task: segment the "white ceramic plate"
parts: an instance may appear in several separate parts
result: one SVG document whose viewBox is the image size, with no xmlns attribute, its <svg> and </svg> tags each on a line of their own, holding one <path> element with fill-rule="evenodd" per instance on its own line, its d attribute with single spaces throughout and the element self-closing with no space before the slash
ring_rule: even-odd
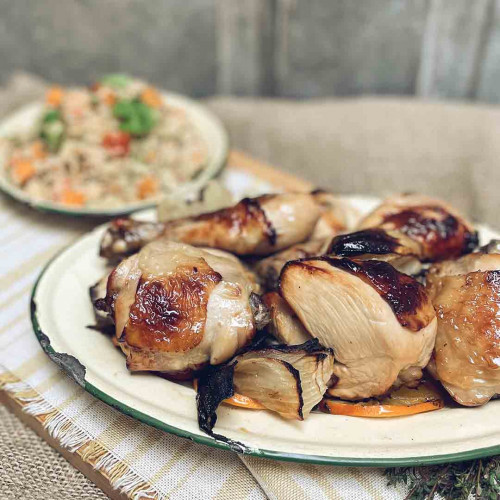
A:
<svg viewBox="0 0 500 500">
<path fill-rule="evenodd" d="M 208 162 L 201 172 L 191 181 L 178 188 L 187 191 L 199 189 L 219 173 L 225 164 L 228 153 L 228 137 L 225 129 L 220 120 L 204 106 L 184 96 L 172 93 L 162 92 L 163 98 L 169 102 L 172 106 L 184 109 L 194 125 L 199 131 L 208 148 Z M 10 182 L 6 174 L 5 159 L 0 158 L 0 189 L 17 200 L 41 210 L 76 216 L 91 216 L 108 217 L 126 214 L 156 205 L 156 201 L 147 201 L 124 204 L 118 207 L 106 209 L 100 208 L 74 208 L 59 203 L 33 198 Z M 31 129 L 38 119 L 43 108 L 43 102 L 37 101 L 23 107 L 5 119 L 0 124 L 0 136 L 6 137 Z"/>
<path fill-rule="evenodd" d="M 361 418 L 314 413 L 304 422 L 284 420 L 270 412 L 245 410 L 221 405 L 214 431 L 244 444 L 246 453 L 269 458 L 335 465 L 389 466 L 415 465 L 463 460 L 500 453 L 500 399 L 478 408 L 454 407 L 412 416 L 383 419 Z M 101 227 L 83 237 L 59 254 L 43 271 L 34 288 L 32 298 L 32 319 L 35 332 L 47 354 L 70 374 L 90 393 L 124 413 L 163 430 L 202 443 L 223 448 L 228 446 L 207 436 L 198 429 L 194 390 L 188 386 L 168 381 L 152 374 L 132 374 L 127 371 L 124 357 L 103 334 L 85 327 L 95 322 L 87 290 L 105 273 L 105 261 L 98 257 L 99 241 L 105 228 Z M 365 212 L 373 207 L 373 200 L 355 198 L 354 203 Z M 480 227 L 482 243 L 499 236 L 486 228 Z M 151 210 L 147 217 L 154 217 Z"/>
</svg>

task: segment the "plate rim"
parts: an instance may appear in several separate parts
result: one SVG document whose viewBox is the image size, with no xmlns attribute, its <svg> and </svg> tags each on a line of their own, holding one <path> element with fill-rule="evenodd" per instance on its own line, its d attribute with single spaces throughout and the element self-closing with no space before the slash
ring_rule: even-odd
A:
<svg viewBox="0 0 500 500">
<path fill-rule="evenodd" d="M 211 437 L 193 433 L 166 423 L 131 407 L 116 399 L 85 380 L 77 380 L 74 373 L 64 364 L 56 363 L 68 375 L 86 391 L 101 401 L 122 413 L 146 424 L 168 433 L 201 444 L 220 449 L 257 457 L 290 462 L 320 465 L 359 467 L 395 467 L 432 465 L 463 461 L 500 455 L 500 445 L 497 445 L 459 452 L 437 455 L 397 458 L 374 458 L 336 457 L 288 452 L 251 447 L 236 450 L 228 444 Z M 56 352 L 50 344 L 50 340 L 41 328 L 38 318 L 36 299 L 36 295 L 39 284 L 53 263 L 66 252 L 83 237 L 102 228 L 105 223 L 82 235 L 60 249 L 55 254 L 43 267 L 36 279 L 30 295 L 30 317 L 33 330 L 36 337 L 45 354 L 54 362 L 54 354 L 66 354 Z"/>
<path fill-rule="evenodd" d="M 105 218 L 128 215 L 137 211 L 153 208 L 157 205 L 158 201 L 128 203 L 121 208 L 117 207 L 108 209 L 90 208 L 83 209 L 66 207 L 61 204 L 47 200 L 36 200 L 28 196 L 20 189 L 10 183 L 2 171 L 3 166 L 0 170 L 0 191 L 11 199 L 24 205 L 42 212 L 82 218 Z M 229 134 L 221 119 L 205 105 L 185 95 L 169 91 L 161 90 L 161 94 L 164 99 L 172 98 L 184 109 L 189 109 L 209 120 L 214 125 L 220 140 L 220 149 L 218 154 L 214 156 L 195 178 L 179 186 L 181 190 L 186 191 L 195 190 L 203 186 L 209 180 L 218 176 L 227 164 L 230 150 L 230 141 Z M 12 111 L 0 120 L 0 127 L 20 114 L 43 104 L 43 99 L 36 99 L 25 103 Z M 1 138 L 5 134 L 0 134 Z"/>
</svg>

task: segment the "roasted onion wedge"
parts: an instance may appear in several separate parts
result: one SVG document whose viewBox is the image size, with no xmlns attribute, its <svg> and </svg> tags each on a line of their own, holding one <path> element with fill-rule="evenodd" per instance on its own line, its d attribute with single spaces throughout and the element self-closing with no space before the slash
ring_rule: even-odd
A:
<svg viewBox="0 0 500 500">
<path fill-rule="evenodd" d="M 339 399 L 329 398 L 324 398 L 318 408 L 325 413 L 358 417 L 373 418 L 380 418 L 397 417 L 411 415 L 437 410 L 444 407 L 444 402 L 441 394 L 434 384 L 429 382 L 425 382 L 417 388 L 411 388 L 403 387 L 393 392 L 390 396 L 380 399 L 371 399 L 359 402 L 344 401 Z"/>
<path fill-rule="evenodd" d="M 306 418 L 314 406 L 320 402 L 332 378 L 334 360 L 332 351 L 321 346 L 316 338 L 297 346 L 288 346 L 282 345 L 247 351 L 233 359 L 229 364 L 210 368 L 199 377 L 197 400 L 199 427 L 212 436 L 217 417 L 215 413 L 219 404 L 232 397 L 236 393 L 250 398 L 269 410 L 277 412 L 284 418 L 302 420 Z"/>
</svg>

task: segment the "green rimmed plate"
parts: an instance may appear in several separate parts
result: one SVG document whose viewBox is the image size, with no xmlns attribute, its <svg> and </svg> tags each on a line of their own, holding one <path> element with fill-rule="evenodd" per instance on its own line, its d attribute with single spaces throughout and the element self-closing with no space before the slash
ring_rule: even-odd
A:
<svg viewBox="0 0 500 500">
<path fill-rule="evenodd" d="M 173 106 L 184 110 L 194 125 L 198 129 L 208 148 L 208 163 L 194 179 L 178 187 L 178 191 L 197 191 L 211 179 L 217 176 L 225 165 L 229 151 L 229 141 L 227 133 L 221 121 L 206 107 L 182 95 L 162 91 L 162 97 Z M 156 206 L 157 200 L 123 204 L 114 208 L 84 207 L 69 207 L 60 203 L 33 198 L 10 182 L 6 174 L 6 165 L 5 158 L 0 158 L 0 190 L 12 198 L 39 210 L 73 216 L 102 217 L 111 217 L 128 214 L 140 210 Z M 0 137 L 5 137 L 28 130 L 36 123 L 43 108 L 43 102 L 37 101 L 24 106 L 0 122 Z"/>
<path fill-rule="evenodd" d="M 424 414 L 388 419 L 369 419 L 313 413 L 306 422 L 286 421 L 267 411 L 252 411 L 223 406 L 218 411 L 217 432 L 242 443 L 246 453 L 266 458 L 322 464 L 356 466 L 397 466 L 442 463 L 500 454 L 500 399 L 479 408 L 448 408 Z M 187 385 L 171 382 L 150 374 L 131 374 L 126 370 L 124 357 L 105 336 L 86 327 L 94 322 L 87 289 L 105 273 L 105 262 L 97 256 L 99 241 L 105 228 L 101 227 L 81 238 L 54 258 L 43 270 L 32 292 L 32 320 L 35 333 L 46 353 L 90 393 L 124 413 L 167 432 L 204 444 L 227 449 L 227 444 L 218 442 L 198 430 L 194 390 Z M 352 200 L 363 212 L 373 207 L 373 200 L 356 198 Z M 486 228 L 480 227 L 482 242 L 499 236 Z"/>
</svg>

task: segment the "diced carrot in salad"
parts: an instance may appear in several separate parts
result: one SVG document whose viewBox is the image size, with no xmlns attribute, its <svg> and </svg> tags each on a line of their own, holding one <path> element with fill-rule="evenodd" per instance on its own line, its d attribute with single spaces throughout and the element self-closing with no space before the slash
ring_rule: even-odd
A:
<svg viewBox="0 0 500 500">
<path fill-rule="evenodd" d="M 54 86 L 48 89 L 46 96 L 46 100 L 47 104 L 52 105 L 50 106 L 56 107 L 60 106 L 64 93 L 63 89 L 59 86 Z"/>
<path fill-rule="evenodd" d="M 143 199 L 148 198 L 154 195 L 158 192 L 158 182 L 153 176 L 147 175 L 140 180 L 137 185 L 137 195 L 139 199 Z"/>
<path fill-rule="evenodd" d="M 159 108 L 162 104 L 162 99 L 161 95 L 157 90 L 152 87 L 146 87 L 141 94 L 141 99 L 143 103 L 151 107 L 155 108 Z"/>
<path fill-rule="evenodd" d="M 82 192 L 68 188 L 63 190 L 61 195 L 60 202 L 66 205 L 75 206 L 83 206 L 86 200 L 85 196 Z"/>
<path fill-rule="evenodd" d="M 16 181 L 21 185 L 23 185 L 31 178 L 36 174 L 36 170 L 32 163 L 29 160 L 21 159 L 14 162 L 12 166 L 12 174 Z"/>
<path fill-rule="evenodd" d="M 42 142 L 43 141 L 34 141 L 31 147 L 31 152 L 34 159 L 42 159 L 46 157 L 46 153 L 45 148 Z"/>
</svg>

